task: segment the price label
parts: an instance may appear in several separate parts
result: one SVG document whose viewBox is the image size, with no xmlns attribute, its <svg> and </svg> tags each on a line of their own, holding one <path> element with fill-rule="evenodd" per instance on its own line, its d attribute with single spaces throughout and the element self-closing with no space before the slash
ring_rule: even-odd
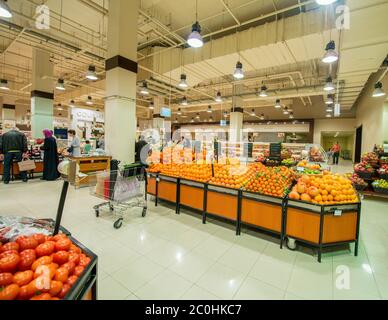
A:
<svg viewBox="0 0 388 320">
<path fill-rule="evenodd" d="M 305 168 L 303 167 L 297 167 L 297 171 L 300 172 L 304 172 Z"/>
<path fill-rule="evenodd" d="M 151 176 L 150 174 L 147 174 L 147 177 L 148 179 L 152 177 Z"/>
<path fill-rule="evenodd" d="M 342 210 L 335 210 L 334 212 L 334 216 L 338 217 L 342 216 Z"/>
<path fill-rule="evenodd" d="M 156 178 L 156 181 L 159 182 L 160 182 L 160 178 Z"/>
</svg>

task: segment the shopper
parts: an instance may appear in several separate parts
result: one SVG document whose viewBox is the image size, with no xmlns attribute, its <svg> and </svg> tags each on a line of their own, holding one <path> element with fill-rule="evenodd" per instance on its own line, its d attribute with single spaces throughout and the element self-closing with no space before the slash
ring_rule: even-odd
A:
<svg viewBox="0 0 388 320">
<path fill-rule="evenodd" d="M 60 175 L 57 168 L 59 163 L 58 150 L 56 140 L 53 136 L 52 130 L 46 129 L 43 132 L 45 139 L 44 144 L 41 148 L 42 151 L 44 151 L 44 160 L 43 158 L 44 167 L 42 180 L 50 181 L 54 181 L 60 177 Z"/>
<path fill-rule="evenodd" d="M 139 139 L 136 143 L 135 148 L 135 162 L 140 162 L 145 165 L 150 151 L 150 146 L 145 140 L 144 136 L 142 134 Z"/>
<path fill-rule="evenodd" d="M 1 136 L 0 147 L 0 154 L 4 154 L 4 164 L 3 180 L 4 184 L 9 184 L 10 178 L 11 167 L 13 164 L 13 160 L 20 162 L 25 158 L 27 158 L 27 151 L 28 149 L 26 136 L 16 127 Z M 28 182 L 27 173 L 24 171 L 19 173 L 23 182 Z"/>
<path fill-rule="evenodd" d="M 105 135 L 101 134 L 97 142 L 98 146 L 98 150 L 99 149 L 105 150 L 105 143 L 104 136 Z"/>
<path fill-rule="evenodd" d="M 89 140 L 86 140 L 84 148 L 84 152 L 85 154 L 89 154 L 91 151 L 92 147 Z"/>
<path fill-rule="evenodd" d="M 81 155 L 80 140 L 77 136 L 75 130 L 71 130 L 68 130 L 68 135 L 71 139 L 70 148 L 69 146 L 68 151 L 72 157 L 80 157 Z"/>
<path fill-rule="evenodd" d="M 336 142 L 331 149 L 332 154 L 333 158 L 333 165 L 337 165 L 339 164 L 339 160 L 341 149 L 341 148 L 338 142 Z"/>
</svg>

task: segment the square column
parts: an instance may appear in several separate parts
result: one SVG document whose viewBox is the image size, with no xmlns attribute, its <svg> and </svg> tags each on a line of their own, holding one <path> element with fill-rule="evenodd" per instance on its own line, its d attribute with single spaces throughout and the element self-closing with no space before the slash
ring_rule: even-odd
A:
<svg viewBox="0 0 388 320">
<path fill-rule="evenodd" d="M 3 130 L 3 134 L 4 133 L 12 129 L 12 127 L 16 126 L 16 109 L 15 105 L 5 104 L 3 104 L 2 109 Z"/>
</svg>

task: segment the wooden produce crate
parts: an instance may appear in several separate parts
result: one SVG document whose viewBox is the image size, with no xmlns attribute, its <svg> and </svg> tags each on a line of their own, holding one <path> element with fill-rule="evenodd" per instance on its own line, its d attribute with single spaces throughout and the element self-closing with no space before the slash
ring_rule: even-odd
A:
<svg viewBox="0 0 388 320">
<path fill-rule="evenodd" d="M 289 199 L 285 211 L 285 236 L 292 238 L 308 246 L 314 247 L 318 249 L 318 261 L 321 262 L 322 248 L 329 247 L 350 243 L 355 243 L 355 255 L 358 255 L 359 234 L 361 210 L 361 203 L 332 205 L 322 206 L 304 202 Z"/>
</svg>

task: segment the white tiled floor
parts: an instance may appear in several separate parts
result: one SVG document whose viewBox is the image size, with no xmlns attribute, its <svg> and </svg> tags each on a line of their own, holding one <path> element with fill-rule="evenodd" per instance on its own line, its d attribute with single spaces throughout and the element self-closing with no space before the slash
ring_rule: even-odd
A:
<svg viewBox="0 0 388 320">
<path fill-rule="evenodd" d="M 273 299 L 388 299 L 388 202 L 364 201 L 361 229 L 361 244 L 359 257 L 354 257 L 352 252 L 346 251 L 324 254 L 322 264 L 318 263 L 312 251 L 306 250 L 293 252 L 286 249 L 280 250 L 277 240 L 246 229 L 240 237 L 236 237 L 232 227 L 211 221 L 204 226 L 199 216 L 185 212 L 177 216 L 174 210 L 161 205 L 157 208 L 150 202 L 147 218 L 140 218 L 141 210 L 135 209 L 127 215 L 123 226 L 119 231 L 113 228 L 114 219 L 108 214 L 96 219 L 92 206 L 101 201 L 90 196 L 88 189 L 75 190 L 70 187 L 63 218 L 63 225 L 71 231 L 74 236 L 99 255 L 99 299 L 108 299 Z M 0 215 L 20 215 L 54 219 L 62 182 L 43 182 L 36 180 L 25 184 L 16 182 L 7 186 L 0 184 Z M 337 290 L 338 266 L 347 266 L 350 273 L 350 288 L 346 290 Z M 351 171 L 346 164 L 335 169 L 340 172 Z"/>
</svg>

